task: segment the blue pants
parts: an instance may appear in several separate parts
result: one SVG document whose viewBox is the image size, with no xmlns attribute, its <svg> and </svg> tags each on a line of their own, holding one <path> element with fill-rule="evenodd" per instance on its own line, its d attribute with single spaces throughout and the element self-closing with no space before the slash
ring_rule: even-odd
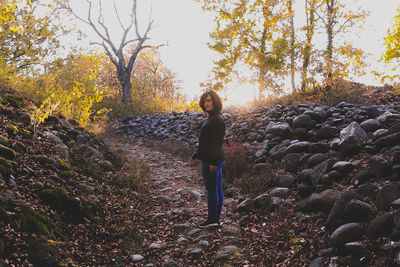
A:
<svg viewBox="0 0 400 267">
<path fill-rule="evenodd" d="M 222 179 L 222 168 L 224 161 L 217 165 L 217 170 L 214 172 L 210 172 L 210 164 L 202 161 L 202 174 L 204 182 L 206 187 L 207 193 L 208 217 L 208 221 L 214 222 L 219 221 L 222 209 L 223 203 Z"/>
</svg>

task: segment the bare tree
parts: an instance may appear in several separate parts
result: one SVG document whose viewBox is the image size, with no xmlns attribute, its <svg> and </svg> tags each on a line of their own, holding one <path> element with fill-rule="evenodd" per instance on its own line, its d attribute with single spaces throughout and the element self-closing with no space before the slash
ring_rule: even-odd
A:
<svg viewBox="0 0 400 267">
<path fill-rule="evenodd" d="M 127 26 L 123 24 L 116 6 L 115 0 L 113 1 L 114 11 L 120 25 L 123 31 L 119 44 L 115 44 L 111 39 L 109 28 L 105 24 L 102 7 L 101 0 L 98 0 L 99 7 L 97 19 L 93 20 L 92 0 L 85 0 L 88 4 L 88 11 L 87 18 L 83 18 L 77 14 L 75 10 L 71 6 L 70 0 L 61 0 L 62 7 L 69 11 L 74 16 L 81 21 L 90 26 L 102 41 L 91 43 L 101 45 L 116 68 L 117 72 L 117 76 L 122 88 L 123 103 L 130 105 L 132 104 L 131 93 L 132 88 L 131 81 L 132 68 L 141 50 L 155 46 L 148 45 L 144 45 L 147 40 L 151 38 L 147 37 L 153 26 L 153 21 L 150 15 L 147 27 L 142 35 L 139 31 L 137 12 L 137 0 L 132 0 L 132 5 L 130 15 L 130 20 Z M 128 44 L 134 44 L 134 48 L 130 54 L 126 57 L 124 57 L 124 50 Z M 135 36 L 131 37 L 132 30 L 135 32 Z"/>
</svg>

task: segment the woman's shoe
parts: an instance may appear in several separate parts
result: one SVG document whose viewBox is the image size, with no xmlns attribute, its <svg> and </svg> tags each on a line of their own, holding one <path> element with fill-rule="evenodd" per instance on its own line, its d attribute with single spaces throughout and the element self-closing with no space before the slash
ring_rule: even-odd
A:
<svg viewBox="0 0 400 267">
<path fill-rule="evenodd" d="M 222 224 L 218 221 L 210 221 L 206 220 L 198 224 L 198 227 L 202 229 L 205 228 L 216 226 L 220 226 Z"/>
</svg>

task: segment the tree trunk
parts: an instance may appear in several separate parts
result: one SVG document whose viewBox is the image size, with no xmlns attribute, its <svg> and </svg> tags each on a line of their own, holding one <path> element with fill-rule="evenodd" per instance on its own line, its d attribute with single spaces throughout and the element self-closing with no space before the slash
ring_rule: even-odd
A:
<svg viewBox="0 0 400 267">
<path fill-rule="evenodd" d="M 306 13 L 310 12 L 308 16 L 307 17 L 306 40 L 305 45 L 303 52 L 302 77 L 301 90 L 304 94 L 308 86 L 308 77 L 307 79 L 308 68 L 310 61 L 311 54 L 312 48 L 312 39 L 314 34 L 315 24 L 315 0 L 311 0 L 309 9 L 308 6 L 308 1 L 306 1 Z"/>
<path fill-rule="evenodd" d="M 132 87 L 131 85 L 130 76 L 127 70 L 122 70 L 118 76 L 118 78 L 120 82 L 121 83 L 123 96 L 122 97 L 123 103 L 126 105 L 130 105 L 132 104 L 131 91 Z"/>
<path fill-rule="evenodd" d="M 289 18 L 290 28 L 290 58 L 291 62 L 290 65 L 291 75 L 291 79 L 292 93 L 296 93 L 295 80 L 295 37 L 294 20 L 293 1 L 294 0 L 288 0 L 288 10 L 290 14 L 290 20 Z"/>
<path fill-rule="evenodd" d="M 334 0 L 327 0 L 327 34 L 328 40 L 326 54 L 327 65 L 326 68 L 326 77 L 330 83 L 331 77 L 332 79 L 333 59 L 333 32 L 334 16 L 333 11 L 334 13 Z"/>
</svg>

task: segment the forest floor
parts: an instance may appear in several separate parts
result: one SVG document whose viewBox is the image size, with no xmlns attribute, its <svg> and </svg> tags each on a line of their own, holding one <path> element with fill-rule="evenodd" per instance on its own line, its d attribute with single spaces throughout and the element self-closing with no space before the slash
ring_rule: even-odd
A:
<svg viewBox="0 0 400 267">
<path fill-rule="evenodd" d="M 146 185 L 141 188 L 140 201 L 145 204 L 131 213 L 124 216 L 129 223 L 137 226 L 140 241 L 135 248 L 130 247 L 132 262 L 128 265 L 135 266 L 176 266 L 307 266 L 317 255 L 317 251 L 324 247 L 324 240 L 327 234 L 322 226 L 324 219 L 305 217 L 297 218 L 293 205 L 289 202 L 285 203 L 276 211 L 261 211 L 246 213 L 239 213 L 236 208 L 240 201 L 236 190 L 228 190 L 230 194 L 226 194 L 221 218 L 222 226 L 208 229 L 199 229 L 196 225 L 207 217 L 207 204 L 205 188 L 202 180 L 199 162 L 177 154 L 172 154 L 159 147 L 159 143 L 148 141 L 133 140 L 110 132 L 102 136 L 105 143 L 117 153 L 126 157 L 126 164 L 119 172 L 127 171 L 130 165 L 137 165 L 138 161 L 144 162 L 149 170 L 149 176 L 147 180 L 142 182 Z M 128 200 L 132 203 L 136 202 L 135 195 L 127 192 Z M 225 190 L 228 185 L 224 184 Z"/>
</svg>

